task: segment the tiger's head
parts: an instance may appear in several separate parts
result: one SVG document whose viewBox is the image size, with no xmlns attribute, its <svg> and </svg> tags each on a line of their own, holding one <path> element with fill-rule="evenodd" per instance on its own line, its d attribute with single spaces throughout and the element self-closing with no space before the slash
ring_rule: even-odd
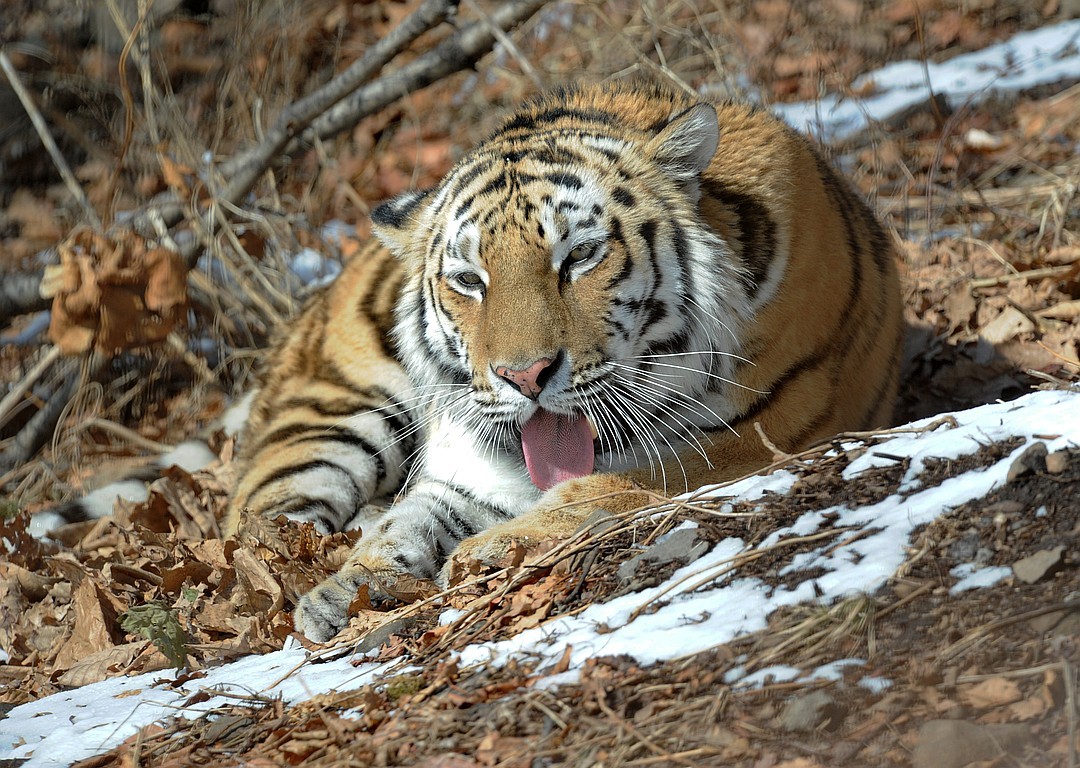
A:
<svg viewBox="0 0 1080 768">
<path fill-rule="evenodd" d="M 505 448 L 520 442 L 534 480 L 541 487 L 592 469 L 594 448 L 599 463 L 616 469 L 650 460 L 723 418 L 703 395 L 731 375 L 745 296 L 728 248 L 701 219 L 698 209 L 699 178 L 712 159 L 720 139 L 715 109 L 703 103 L 667 110 L 661 124 L 633 127 L 634 117 L 618 112 L 617 93 L 585 89 L 559 93 L 526 106 L 458 164 L 431 190 L 407 193 L 377 208 L 372 215 L 377 235 L 408 265 L 408 277 L 399 302 L 396 335 L 402 361 L 424 394 L 468 421 L 474 432 Z M 574 465 L 562 474 L 531 471 L 553 458 Z M 556 445 L 564 457 L 553 456 L 542 444 Z"/>
</svg>

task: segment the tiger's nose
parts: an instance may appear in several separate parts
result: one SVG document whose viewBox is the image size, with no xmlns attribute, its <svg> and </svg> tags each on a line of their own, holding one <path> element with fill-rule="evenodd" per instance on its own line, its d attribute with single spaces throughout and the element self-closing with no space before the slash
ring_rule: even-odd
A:
<svg viewBox="0 0 1080 768">
<path fill-rule="evenodd" d="M 552 365 L 555 359 L 551 358 L 540 358 L 522 370 L 512 369 L 505 365 L 492 365 L 492 369 L 496 375 L 519 389 L 523 395 L 535 401 L 556 368 Z"/>
</svg>

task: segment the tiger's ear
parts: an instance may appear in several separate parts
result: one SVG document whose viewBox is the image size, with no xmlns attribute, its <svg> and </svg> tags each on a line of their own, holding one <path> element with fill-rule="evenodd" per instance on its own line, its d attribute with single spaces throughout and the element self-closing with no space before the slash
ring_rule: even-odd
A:
<svg viewBox="0 0 1080 768">
<path fill-rule="evenodd" d="M 407 191 L 392 199 L 382 203 L 372 210 L 370 216 L 375 234 L 395 255 L 402 257 L 407 254 L 412 244 L 413 235 L 421 224 L 418 216 L 423 208 L 422 204 L 432 190 Z"/>
<path fill-rule="evenodd" d="M 696 199 L 698 195 L 698 177 L 709 165 L 717 149 L 719 141 L 719 129 L 717 113 L 713 105 L 701 103 L 673 117 L 669 122 L 646 146 L 646 154 L 669 176 L 684 186 L 689 194 Z"/>
</svg>

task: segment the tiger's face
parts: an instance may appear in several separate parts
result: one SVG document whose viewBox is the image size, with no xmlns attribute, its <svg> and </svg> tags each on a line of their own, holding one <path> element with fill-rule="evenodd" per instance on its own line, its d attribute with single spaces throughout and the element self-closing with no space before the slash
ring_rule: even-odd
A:
<svg viewBox="0 0 1080 768">
<path fill-rule="evenodd" d="M 734 275 L 714 274 L 715 252 L 725 247 L 697 215 L 698 178 L 715 153 L 718 137 L 715 111 L 703 104 L 677 116 L 654 134 L 553 132 L 491 139 L 458 164 L 433 191 L 405 194 L 372 214 L 380 237 L 412 267 L 399 306 L 397 335 L 402 358 L 411 375 L 433 398 L 451 403 L 495 444 L 512 445 L 520 435 L 527 462 L 531 440 L 559 443 L 565 453 L 585 453 L 588 441 L 609 461 L 633 439 L 650 443 L 653 454 L 681 439 L 695 412 L 704 420 L 702 396 L 713 377 L 723 376 L 731 361 L 716 350 L 736 350 L 732 329 L 738 325 L 738 282 Z M 715 283 L 730 283 L 731 306 L 713 298 Z"/>
</svg>

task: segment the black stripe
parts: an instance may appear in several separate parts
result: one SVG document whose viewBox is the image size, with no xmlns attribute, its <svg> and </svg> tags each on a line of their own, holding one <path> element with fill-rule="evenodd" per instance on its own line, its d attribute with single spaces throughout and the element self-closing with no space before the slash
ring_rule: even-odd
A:
<svg viewBox="0 0 1080 768">
<path fill-rule="evenodd" d="M 636 204 L 636 200 L 632 193 L 627 188 L 619 186 L 612 191 L 612 197 L 614 201 L 626 207 L 632 207 Z"/>
<path fill-rule="evenodd" d="M 454 186 L 450 196 L 451 198 L 456 197 L 461 190 L 481 174 L 491 169 L 493 162 L 489 159 L 474 158 L 473 164 L 466 169 L 460 170 L 453 176 L 451 180 Z"/>
<path fill-rule="evenodd" d="M 682 296 L 693 296 L 696 288 L 693 283 L 689 260 L 690 248 L 685 232 L 681 226 L 674 224 L 672 234 L 673 246 L 679 271 L 679 283 Z"/>
<path fill-rule="evenodd" d="M 317 433 L 296 440 L 297 443 L 308 443 L 312 442 L 327 443 L 334 443 L 356 449 L 375 462 L 376 468 L 377 485 L 386 478 L 387 470 L 385 459 L 381 456 L 381 449 L 376 448 L 370 441 L 344 427 L 335 426 L 330 428 L 319 429 Z"/>
<path fill-rule="evenodd" d="M 613 162 L 621 159 L 621 153 L 615 150 L 600 147 L 595 145 L 585 144 L 585 145 L 589 150 L 600 153 L 606 159 Z M 578 135 L 579 138 L 588 136 L 600 138 L 608 138 L 610 137 L 600 135 L 584 133 Z"/>
<path fill-rule="evenodd" d="M 352 491 L 352 506 L 358 507 L 368 501 L 367 496 L 361 489 L 352 475 L 347 469 L 333 462 L 322 459 L 317 459 L 280 468 L 261 481 L 256 490 L 252 495 L 272 484 L 316 469 L 329 469 L 344 476 L 348 481 Z"/>
<path fill-rule="evenodd" d="M 577 190 L 582 188 L 585 185 L 580 176 L 567 172 L 554 172 L 545 175 L 543 178 L 548 181 L 559 186 Z"/>
<path fill-rule="evenodd" d="M 302 497 L 285 501 L 266 510 L 262 513 L 264 517 L 271 518 L 281 515 L 289 515 L 298 516 L 306 514 L 322 523 L 330 532 L 336 532 L 342 529 L 341 515 L 329 502 L 319 499 Z"/>
<path fill-rule="evenodd" d="M 645 355 L 660 355 L 686 352 L 689 342 L 689 333 L 683 328 L 667 339 L 648 344 Z"/>
<path fill-rule="evenodd" d="M 363 388 L 348 377 L 339 369 L 333 356 L 325 355 L 325 337 L 319 350 L 315 370 L 310 374 L 314 380 L 324 382 L 358 395 L 363 393 Z"/>
<path fill-rule="evenodd" d="M 556 106 L 534 114 L 520 114 L 516 115 L 502 125 L 499 129 L 489 136 L 489 141 L 502 135 L 517 132 L 534 133 L 538 127 L 556 122 L 563 119 L 569 119 L 577 123 L 598 123 L 602 125 L 613 125 L 616 121 L 616 117 L 610 113 L 594 110 L 572 109 L 564 107 Z"/>
<path fill-rule="evenodd" d="M 424 190 L 411 193 L 407 196 L 395 198 L 376 207 L 370 214 L 372 222 L 378 225 L 401 229 L 409 216 L 428 195 L 431 190 Z"/>
<path fill-rule="evenodd" d="M 433 347 L 427 332 L 428 322 L 428 308 L 427 301 L 431 299 L 431 286 L 426 280 L 422 286 L 426 301 L 417 301 L 418 309 L 412 312 L 416 320 L 418 340 L 426 352 L 429 362 L 438 369 L 443 378 L 451 383 L 466 384 L 472 383 L 469 375 L 451 366 L 442 358 L 440 351 Z M 445 340 L 440 331 L 439 337 Z"/>
<path fill-rule="evenodd" d="M 471 521 L 465 518 L 451 505 L 447 506 L 440 506 L 439 511 L 446 515 L 448 522 L 452 524 L 457 529 L 463 532 L 462 538 L 468 538 L 479 533 L 481 529 Z"/>
<path fill-rule="evenodd" d="M 368 282 L 366 291 L 357 304 L 360 322 L 368 321 L 377 326 L 376 317 L 378 313 L 374 310 L 374 305 L 378 297 L 379 290 L 385 286 L 388 276 L 394 271 L 400 268 L 400 264 L 393 257 L 386 255 L 376 269 L 374 274 Z"/>
<path fill-rule="evenodd" d="M 737 430 L 737 425 L 748 423 L 755 418 L 793 381 L 801 378 L 804 373 L 821 365 L 831 353 L 831 349 L 827 346 L 826 348 L 814 350 L 798 360 L 765 387 L 766 393 L 757 399 L 751 407 L 730 424 Z"/>
<path fill-rule="evenodd" d="M 743 278 L 751 298 L 767 276 L 767 272 L 775 257 L 776 241 L 776 226 L 769 214 L 768 207 L 757 198 L 743 191 L 734 189 L 714 180 L 705 180 L 702 185 L 704 193 L 735 213 L 739 231 L 737 236 L 742 261 L 748 272 Z"/>
<path fill-rule="evenodd" d="M 859 242 L 852 196 L 820 155 L 815 154 L 822 183 L 840 215 L 844 226 L 851 264 L 851 284 L 843 312 L 835 326 L 846 331 L 842 337 L 835 337 L 833 345 L 828 345 L 826 349 L 835 349 L 847 346 L 861 328 L 853 319 L 863 282 L 861 252 L 861 243 Z"/>
<path fill-rule="evenodd" d="M 469 489 L 452 484 L 447 486 L 454 492 L 465 499 L 470 503 L 479 508 L 484 509 L 503 519 L 512 519 L 514 515 L 503 509 L 493 504 L 489 501 L 476 496 Z"/>
</svg>

